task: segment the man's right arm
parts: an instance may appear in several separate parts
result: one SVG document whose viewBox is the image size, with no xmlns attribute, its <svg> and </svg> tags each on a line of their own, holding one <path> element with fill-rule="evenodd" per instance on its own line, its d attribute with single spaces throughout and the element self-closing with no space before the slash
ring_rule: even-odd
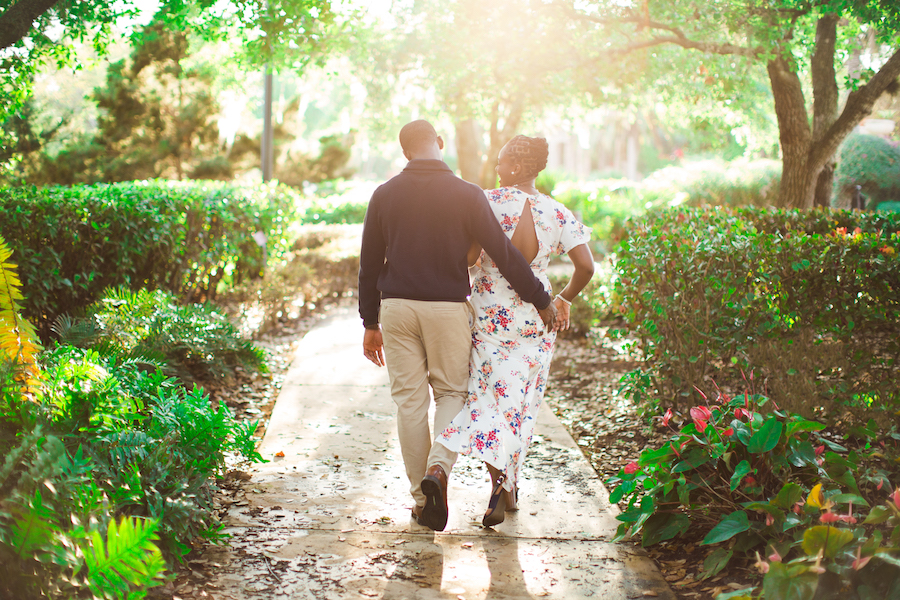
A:
<svg viewBox="0 0 900 600">
<path fill-rule="evenodd" d="M 381 299 L 377 285 L 378 279 L 385 262 L 386 243 L 378 216 L 377 202 L 373 194 L 366 212 L 363 228 L 360 256 L 360 265 L 358 285 L 359 289 L 359 312 L 366 328 L 378 328 L 378 316 Z"/>
</svg>

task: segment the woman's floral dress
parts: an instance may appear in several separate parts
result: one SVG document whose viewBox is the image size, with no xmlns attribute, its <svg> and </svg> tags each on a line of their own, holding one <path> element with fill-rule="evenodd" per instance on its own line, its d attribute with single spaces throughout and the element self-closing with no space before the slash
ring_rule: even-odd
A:
<svg viewBox="0 0 900 600">
<path fill-rule="evenodd" d="M 482 252 L 480 268 L 475 272 L 471 300 L 475 315 L 472 352 L 470 357 L 468 394 L 464 408 L 436 440 L 452 450 L 465 454 L 472 453 L 507 475 L 504 487 L 508 489 L 516 482 L 532 436 L 545 389 L 556 333 L 546 333 L 537 309 L 531 303 L 524 303 L 502 275 L 488 255 Z M 507 236 L 511 238 L 521 215 L 529 199 L 539 250 L 530 267 L 549 292 L 550 285 L 546 272 L 552 254 L 565 254 L 575 247 L 589 241 L 591 230 L 579 222 L 567 208 L 546 195 L 530 196 L 514 187 L 486 191 L 488 201 Z"/>
</svg>

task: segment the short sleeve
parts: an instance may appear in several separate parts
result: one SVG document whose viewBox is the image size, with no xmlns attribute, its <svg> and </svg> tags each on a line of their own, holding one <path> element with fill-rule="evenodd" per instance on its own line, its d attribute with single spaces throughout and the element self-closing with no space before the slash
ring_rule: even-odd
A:
<svg viewBox="0 0 900 600">
<path fill-rule="evenodd" d="M 591 237 L 591 229 L 577 220 L 572 212 L 560 203 L 556 203 L 555 210 L 556 223 L 560 228 L 560 233 L 558 241 L 554 250 L 555 254 L 564 255 L 574 248 L 580 245 L 588 243 Z"/>
</svg>

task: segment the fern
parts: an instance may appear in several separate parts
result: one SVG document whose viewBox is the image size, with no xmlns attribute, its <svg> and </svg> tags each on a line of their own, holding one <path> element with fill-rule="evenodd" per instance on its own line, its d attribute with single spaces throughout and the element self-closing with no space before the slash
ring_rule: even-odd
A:
<svg viewBox="0 0 900 600">
<path fill-rule="evenodd" d="M 0 356 L 5 356 L 9 361 L 22 363 L 30 379 L 37 374 L 36 355 L 41 349 L 34 329 L 31 324 L 20 316 L 21 308 L 18 301 L 23 299 L 20 289 L 21 283 L 16 273 L 16 265 L 10 261 L 12 251 L 0 235 Z"/>
<path fill-rule="evenodd" d="M 26 559 L 39 550 L 45 550 L 53 546 L 54 539 L 59 530 L 54 521 L 54 512 L 52 508 L 44 504 L 40 489 L 36 489 L 26 506 L 14 506 L 10 512 L 12 516 L 12 520 L 7 530 L 3 532 L 3 542 L 10 546 L 15 556 L 21 560 Z"/>
<path fill-rule="evenodd" d="M 128 596 L 137 589 L 151 587 L 161 584 L 166 564 L 156 543 L 158 522 L 132 517 L 123 517 L 117 525 L 115 521 L 109 523 L 105 542 L 99 531 L 93 531 L 83 545 L 84 560 L 88 570 L 88 586 L 94 594 L 104 598 L 120 598 Z"/>
</svg>

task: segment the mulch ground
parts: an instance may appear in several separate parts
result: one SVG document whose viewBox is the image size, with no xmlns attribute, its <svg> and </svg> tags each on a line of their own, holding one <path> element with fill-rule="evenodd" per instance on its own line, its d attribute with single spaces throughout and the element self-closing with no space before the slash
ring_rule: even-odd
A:
<svg viewBox="0 0 900 600">
<path fill-rule="evenodd" d="M 636 460 L 643 449 L 658 447 L 668 439 L 669 432 L 653 426 L 640 416 L 634 404 L 618 394 L 619 380 L 623 374 L 636 368 L 639 363 L 624 350 L 623 343 L 605 339 L 603 328 L 598 328 L 586 339 L 562 339 L 557 342 L 546 399 L 547 403 L 567 428 L 604 482 L 630 461 Z M 296 344 L 315 323 L 327 314 L 326 308 L 299 319 L 283 319 L 253 341 L 268 350 L 270 372 L 262 374 L 238 373 L 236 379 L 223 386 L 206 388 L 214 402 L 223 402 L 232 408 L 238 418 L 259 421 L 258 435 L 262 438 Z M 758 578 L 747 565 L 735 564 L 708 580 L 701 579 L 702 562 L 712 550 L 698 545 L 701 538 L 682 537 L 646 549 L 678 597 L 687 600 L 713 600 L 717 594 L 752 585 Z M 223 513 L 243 497 L 241 472 L 235 471 L 219 482 L 217 504 Z M 200 578 L 203 566 L 189 562 L 179 571 L 177 579 L 170 587 L 180 598 L 192 597 L 192 580 Z M 639 544 L 639 541 L 623 541 L 627 544 Z"/>
<path fill-rule="evenodd" d="M 627 351 L 623 341 L 613 341 L 605 337 L 605 327 L 593 330 L 588 339 L 562 339 L 557 342 L 546 397 L 547 402 L 570 433 L 604 483 L 628 463 L 637 460 L 643 449 L 661 447 L 669 438 L 672 431 L 650 424 L 633 403 L 618 393 L 620 377 L 627 372 L 635 369 L 640 365 Z M 713 600 L 719 593 L 742 589 L 757 584 L 759 576 L 735 559 L 727 568 L 711 578 L 703 580 L 701 572 L 704 560 L 714 549 L 698 545 L 705 533 L 689 534 L 645 549 L 670 584 L 678 598 L 688 600 Z M 620 542 L 640 545 L 639 539 Z"/>
</svg>

